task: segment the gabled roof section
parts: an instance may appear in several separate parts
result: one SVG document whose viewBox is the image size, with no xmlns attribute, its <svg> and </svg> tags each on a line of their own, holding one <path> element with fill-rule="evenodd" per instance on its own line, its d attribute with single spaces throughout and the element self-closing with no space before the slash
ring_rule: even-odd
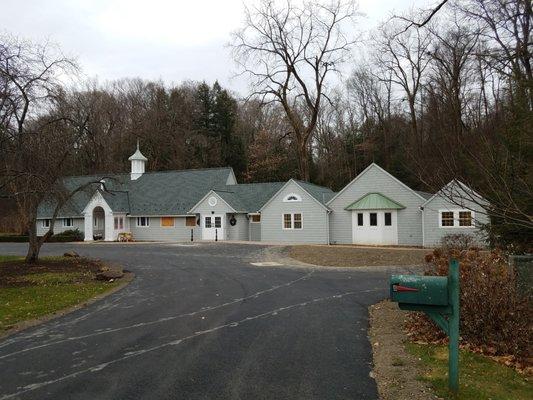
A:
<svg viewBox="0 0 533 400">
<path fill-rule="evenodd" d="M 469 201 L 483 202 L 489 204 L 487 200 L 468 186 L 460 181 L 456 179 L 454 179 L 447 184 L 441 189 L 436 193 L 427 199 L 422 205 L 423 208 L 437 197 L 441 197 L 449 201 L 453 201 L 454 196 L 459 200 L 463 199 Z M 467 193 L 467 197 L 463 196 Z"/>
<path fill-rule="evenodd" d="M 426 200 L 426 198 L 416 191 L 412 189 L 404 183 L 385 170 L 375 163 L 372 163 L 360 173 L 340 191 L 335 194 L 327 203 L 328 205 L 346 190 L 350 186 L 354 183 L 370 170 L 376 168 L 383 173 L 390 177 L 402 186 L 407 189 L 413 193 L 422 200 Z"/>
<path fill-rule="evenodd" d="M 404 209 L 405 207 L 399 203 L 387 197 L 380 193 L 368 193 L 362 197 L 346 207 L 345 210 L 361 210 L 384 209 Z"/>
<path fill-rule="evenodd" d="M 312 184 L 308 182 L 290 179 L 277 190 L 261 207 L 258 211 L 260 211 L 271 201 L 287 186 L 292 183 L 296 184 L 314 200 L 321 206 L 325 209 L 329 211 L 329 208 L 325 204 L 325 198 L 332 196 L 334 193 L 328 188 Z"/>
<path fill-rule="evenodd" d="M 216 193 L 232 206 L 236 210 L 249 213 L 256 212 L 262 208 L 264 204 L 274 196 L 284 184 L 283 182 L 271 182 L 267 183 L 253 183 L 245 184 L 229 185 L 223 190 L 216 190 Z"/>
</svg>

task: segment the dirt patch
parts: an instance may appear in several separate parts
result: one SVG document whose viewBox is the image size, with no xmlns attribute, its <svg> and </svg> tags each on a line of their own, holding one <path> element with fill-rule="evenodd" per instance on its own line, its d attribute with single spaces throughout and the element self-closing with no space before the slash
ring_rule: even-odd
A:
<svg viewBox="0 0 533 400">
<path fill-rule="evenodd" d="M 431 251 L 427 249 L 411 248 L 354 247 L 356 246 L 323 246 L 302 245 L 298 246 L 291 246 L 289 250 L 290 257 L 302 262 L 316 265 L 342 267 L 383 266 L 392 266 L 421 265 L 425 263 L 424 257 Z"/>
<path fill-rule="evenodd" d="M 94 275 L 106 266 L 101 261 L 83 258 L 60 258 L 56 259 L 44 259 L 34 264 L 26 264 L 22 261 L 7 261 L 0 263 L 0 287 L 24 286 L 30 282 L 22 277 L 47 273 L 63 273 L 88 272 Z"/>
<path fill-rule="evenodd" d="M 402 328 L 405 321 L 406 314 L 399 309 L 396 303 L 384 301 L 369 307 L 370 319 L 370 326 L 369 335 L 372 346 L 374 367 L 373 374 L 378 386 L 379 395 L 382 400 L 420 400 L 439 399 L 432 392 L 430 388 L 418 379 L 421 373 L 420 360 L 406 351 L 404 345 L 407 338 Z"/>
</svg>

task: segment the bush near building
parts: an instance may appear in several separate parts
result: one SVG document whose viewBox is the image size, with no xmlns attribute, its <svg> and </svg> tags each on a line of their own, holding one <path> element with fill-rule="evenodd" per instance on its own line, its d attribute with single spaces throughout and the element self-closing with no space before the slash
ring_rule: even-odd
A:
<svg viewBox="0 0 533 400">
<path fill-rule="evenodd" d="M 460 337 L 462 346 L 487 355 L 504 357 L 506 363 L 522 369 L 531 367 L 530 348 L 533 338 L 533 330 L 531 330 L 532 312 L 530 298 L 518 291 L 515 271 L 509 266 L 508 259 L 502 252 L 496 251 L 486 252 L 476 248 L 461 250 L 447 246 L 435 250 L 425 258 L 428 263 L 425 274 L 447 276 L 449 259 L 453 257 L 459 260 L 461 289 L 460 300 Z M 416 340 L 432 342 L 444 342 L 447 336 L 428 318 L 421 313 L 412 313 L 407 325 L 410 335 Z"/>
</svg>

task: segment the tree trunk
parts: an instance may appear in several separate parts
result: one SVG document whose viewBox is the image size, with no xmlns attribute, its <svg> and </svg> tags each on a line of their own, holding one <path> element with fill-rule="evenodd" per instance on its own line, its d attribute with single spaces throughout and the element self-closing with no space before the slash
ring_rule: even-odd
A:
<svg viewBox="0 0 533 400">
<path fill-rule="evenodd" d="M 53 235 L 53 227 L 55 223 L 55 215 L 50 222 L 50 227 L 46 234 L 41 238 L 37 236 L 37 222 L 36 218 L 32 218 L 29 226 L 28 227 L 28 231 L 29 245 L 27 254 L 25 260 L 26 263 L 31 264 L 38 262 L 40 250 L 42 245 L 49 237 Z"/>
<path fill-rule="evenodd" d="M 309 155 L 307 149 L 307 143 L 298 143 L 298 152 L 300 179 L 304 181 L 310 181 L 309 160 Z"/>
<path fill-rule="evenodd" d="M 36 220 L 33 224 L 32 222 L 28 230 L 29 244 L 28 251 L 25 260 L 26 263 L 32 264 L 38 261 L 39 254 L 42 243 L 37 235 L 36 228 Z"/>
</svg>

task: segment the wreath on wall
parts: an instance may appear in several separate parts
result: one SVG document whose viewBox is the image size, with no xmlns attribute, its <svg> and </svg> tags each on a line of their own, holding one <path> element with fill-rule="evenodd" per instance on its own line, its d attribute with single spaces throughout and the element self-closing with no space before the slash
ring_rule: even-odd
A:
<svg viewBox="0 0 533 400">
<path fill-rule="evenodd" d="M 233 216 L 231 217 L 229 222 L 231 226 L 235 226 L 237 221 L 235 217 L 236 216 Z"/>
</svg>

